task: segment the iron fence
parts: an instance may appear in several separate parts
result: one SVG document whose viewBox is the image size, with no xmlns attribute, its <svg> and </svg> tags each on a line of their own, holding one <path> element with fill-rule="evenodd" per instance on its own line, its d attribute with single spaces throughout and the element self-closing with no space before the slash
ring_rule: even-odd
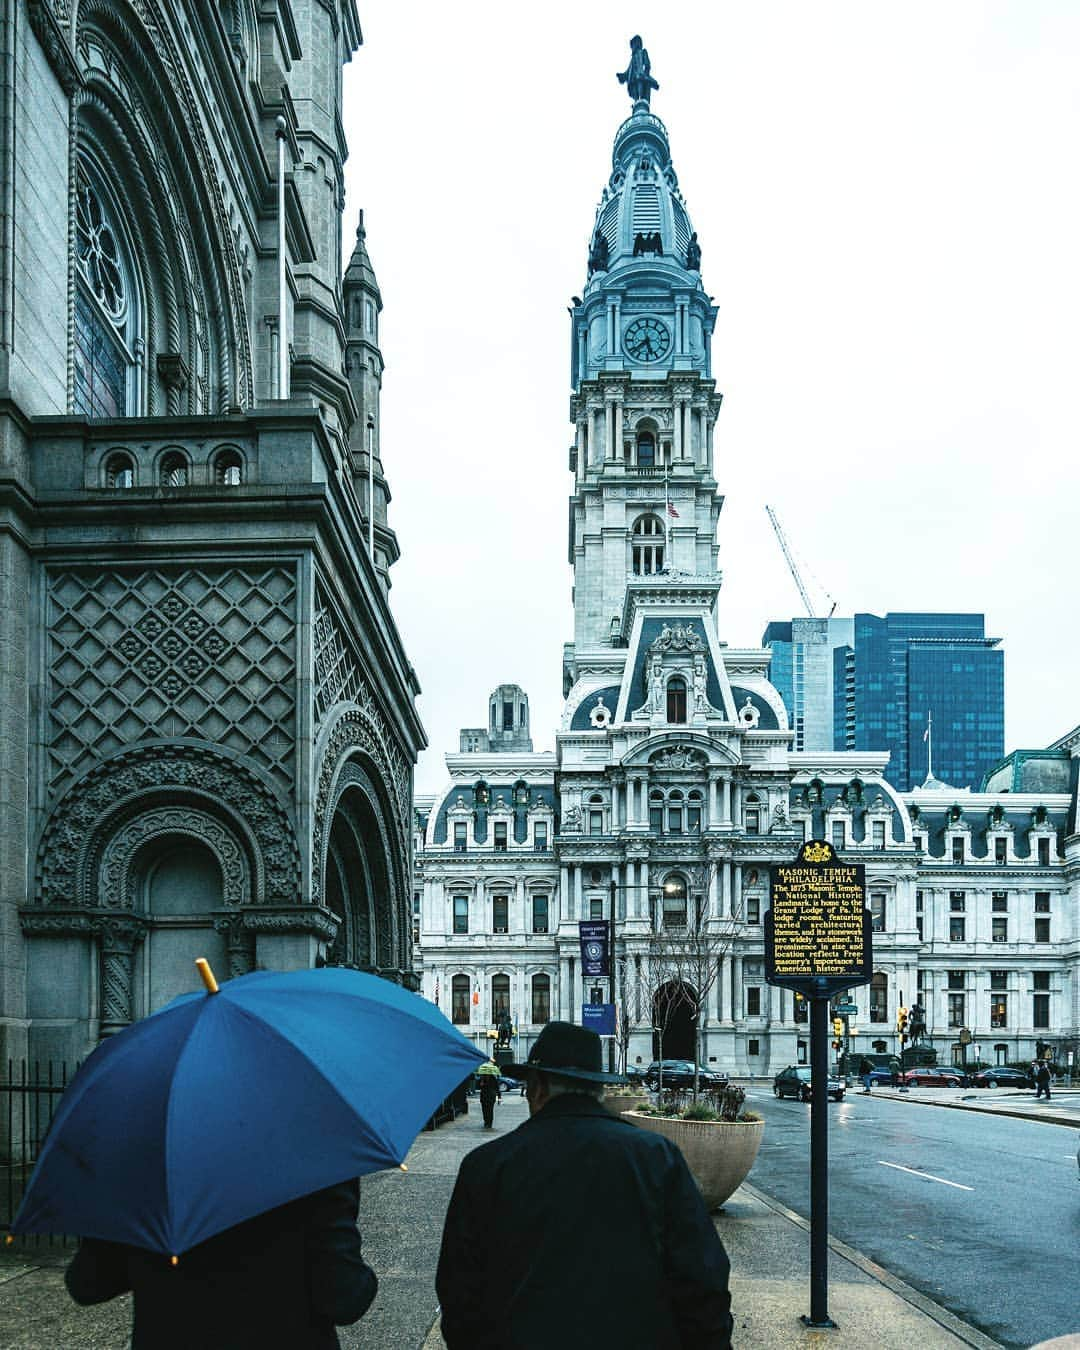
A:
<svg viewBox="0 0 1080 1350">
<path fill-rule="evenodd" d="M 6 1066 L 6 1074 L 0 1082 L 0 1226 L 0 1233 L 9 1231 L 60 1100 L 75 1069 L 65 1063 L 16 1061 L 8 1059 Z M 17 1240 L 20 1246 L 70 1246 L 76 1239 L 65 1235 L 25 1235 Z"/>
</svg>

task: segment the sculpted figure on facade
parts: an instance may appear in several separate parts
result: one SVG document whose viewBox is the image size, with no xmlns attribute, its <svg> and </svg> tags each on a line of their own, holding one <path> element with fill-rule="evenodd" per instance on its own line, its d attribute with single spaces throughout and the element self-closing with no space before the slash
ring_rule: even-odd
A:
<svg viewBox="0 0 1080 1350">
<path fill-rule="evenodd" d="M 643 101 L 649 103 L 652 90 L 659 88 L 659 84 L 651 75 L 651 64 L 648 52 L 644 47 L 640 36 L 635 35 L 630 40 L 631 54 L 630 61 L 626 71 L 617 73 L 617 78 L 621 84 L 626 85 L 628 94 L 634 102 Z"/>
</svg>

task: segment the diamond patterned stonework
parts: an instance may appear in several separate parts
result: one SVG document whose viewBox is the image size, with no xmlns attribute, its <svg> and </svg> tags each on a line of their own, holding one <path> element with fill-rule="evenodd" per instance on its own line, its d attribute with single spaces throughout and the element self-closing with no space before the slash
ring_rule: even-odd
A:
<svg viewBox="0 0 1080 1350">
<path fill-rule="evenodd" d="M 292 785 L 295 730 L 296 577 L 291 567 L 253 564 L 246 566 L 98 571 L 81 569 L 50 572 L 48 580 L 49 680 L 49 742 L 48 785 L 51 796 L 62 792 L 88 767 L 128 745 L 162 737 L 197 737 L 247 756 L 286 789 Z"/>
</svg>

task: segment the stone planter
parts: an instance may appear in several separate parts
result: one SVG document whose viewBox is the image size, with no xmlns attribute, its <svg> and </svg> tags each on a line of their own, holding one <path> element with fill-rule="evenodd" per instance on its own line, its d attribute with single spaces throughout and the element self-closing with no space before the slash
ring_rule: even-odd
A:
<svg viewBox="0 0 1080 1350">
<path fill-rule="evenodd" d="M 608 1111 L 618 1116 L 630 1110 L 637 1110 L 649 1103 L 648 1094 L 634 1091 L 606 1093 L 603 1099 L 603 1104 Z"/>
<path fill-rule="evenodd" d="M 710 1211 L 719 1207 L 731 1196 L 749 1173 L 758 1153 L 764 1130 L 764 1121 L 697 1121 L 650 1116 L 631 1110 L 623 1116 L 639 1127 L 665 1136 L 679 1147 Z"/>
</svg>

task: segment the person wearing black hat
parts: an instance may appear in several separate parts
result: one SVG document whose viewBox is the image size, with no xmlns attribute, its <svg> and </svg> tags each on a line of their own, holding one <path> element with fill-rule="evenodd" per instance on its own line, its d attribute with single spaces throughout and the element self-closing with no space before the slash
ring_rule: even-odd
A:
<svg viewBox="0 0 1080 1350">
<path fill-rule="evenodd" d="M 729 1350 L 732 1332 L 728 1258 L 681 1153 L 670 1141 L 610 1114 L 600 1101 L 605 1083 L 626 1081 L 601 1070 L 601 1040 L 594 1032 L 562 1021 L 546 1025 L 524 1063 L 503 1067 L 504 1075 L 525 1080 L 531 1117 L 515 1130 L 468 1154 L 463 1159 L 446 1218 L 436 1277 L 444 1341 L 451 1350 L 591 1350 L 610 1345 L 647 1347 L 654 1350 Z"/>
</svg>

